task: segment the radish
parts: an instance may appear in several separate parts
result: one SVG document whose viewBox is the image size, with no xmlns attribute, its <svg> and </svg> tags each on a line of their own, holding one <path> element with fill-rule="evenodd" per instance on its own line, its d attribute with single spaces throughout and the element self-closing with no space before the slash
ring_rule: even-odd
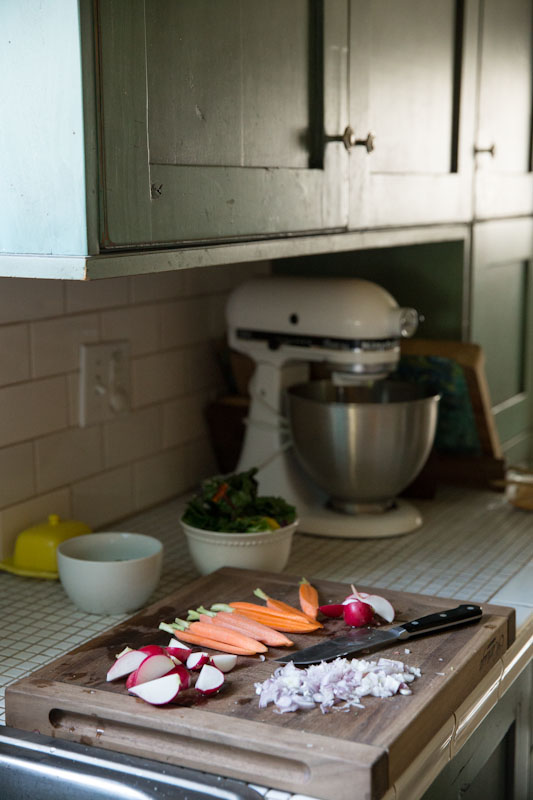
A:
<svg viewBox="0 0 533 800">
<path fill-rule="evenodd" d="M 383 597 L 378 595 L 373 595 L 363 592 L 358 592 L 352 584 L 352 594 L 345 598 L 343 604 L 351 603 L 356 600 L 368 604 L 376 614 L 388 622 L 392 622 L 394 620 L 395 612 L 393 607 L 390 602 Z"/>
<path fill-rule="evenodd" d="M 148 658 L 147 654 L 138 650 L 128 650 L 128 651 L 120 655 L 109 669 L 106 676 L 106 681 L 112 681 L 130 674 L 138 669 L 143 662 Z"/>
<path fill-rule="evenodd" d="M 168 656 L 158 654 L 146 656 L 133 675 L 131 675 L 127 682 L 127 689 L 142 683 L 148 682 L 161 677 L 173 670 L 176 665 Z"/>
<path fill-rule="evenodd" d="M 182 663 L 186 663 L 188 657 L 192 652 L 192 648 L 182 643 L 173 637 L 169 642 L 169 644 L 164 648 L 167 655 L 171 657 L 176 658 Z"/>
<path fill-rule="evenodd" d="M 325 605 L 319 607 L 320 612 L 326 616 L 330 618 L 340 618 L 343 616 L 344 608 L 344 604 L 340 603 L 333 604 L 329 604 Z"/>
<path fill-rule="evenodd" d="M 177 673 L 173 672 L 163 676 L 137 685 L 129 688 L 129 691 L 147 702 L 154 705 L 163 705 L 172 701 L 178 694 L 182 687 L 181 676 Z"/>
<path fill-rule="evenodd" d="M 373 618 L 373 610 L 370 605 L 359 600 L 354 600 L 350 602 L 343 604 L 343 616 L 346 624 L 352 627 L 360 627 L 370 623 Z"/>
<path fill-rule="evenodd" d="M 200 669 L 209 662 L 209 653 L 202 651 L 198 651 L 190 654 L 186 662 L 187 669 L 196 670 Z"/>
<path fill-rule="evenodd" d="M 222 671 L 216 667 L 205 663 L 201 670 L 195 685 L 195 689 L 204 695 L 210 695 L 219 691 L 224 683 L 224 675 Z"/>
<path fill-rule="evenodd" d="M 181 689 L 184 690 L 189 688 L 191 681 L 191 676 L 189 670 L 182 664 L 177 664 L 168 674 L 176 674 L 180 676 L 181 685 Z"/>
<path fill-rule="evenodd" d="M 165 649 L 161 646 L 151 644 L 153 645 L 147 645 L 139 648 L 140 651 L 145 653 L 148 655 L 158 655 L 165 654 Z"/>
<path fill-rule="evenodd" d="M 218 669 L 224 673 L 231 671 L 236 665 L 237 661 L 237 656 L 233 654 L 224 654 L 222 653 L 211 656 L 210 660 L 210 664 Z"/>
</svg>

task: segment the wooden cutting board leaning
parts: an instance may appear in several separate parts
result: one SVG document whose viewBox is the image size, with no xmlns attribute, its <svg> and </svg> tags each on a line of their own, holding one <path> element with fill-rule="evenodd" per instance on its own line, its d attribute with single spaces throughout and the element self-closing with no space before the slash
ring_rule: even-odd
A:
<svg viewBox="0 0 533 800">
<path fill-rule="evenodd" d="M 483 604 L 483 617 L 479 622 L 408 641 L 368 656 L 369 661 L 383 657 L 396 659 L 421 670 L 422 675 L 411 684 L 412 695 L 386 698 L 363 697 L 364 708 L 322 713 L 318 707 L 279 715 L 271 705 L 260 709 L 254 683 L 265 681 L 280 666 L 274 659 L 291 651 L 286 648 L 269 648 L 264 661 L 257 657 L 239 656 L 237 667 L 229 673 L 220 693 L 205 698 L 188 691 L 169 706 L 152 706 L 126 692 L 123 680 L 106 683 L 106 672 L 124 647 L 136 648 L 148 644 L 168 644 L 169 634 L 158 629 L 159 622 L 186 616 L 188 609 L 241 600 L 259 602 L 252 592 L 258 587 L 271 596 L 298 606 L 298 576 L 225 568 L 197 580 L 66 655 L 6 688 L 6 723 L 11 726 L 103 748 L 146 757 L 327 800 L 346 800 L 356 797 L 380 798 L 504 653 L 515 637 L 514 609 Z M 458 605 L 460 601 L 358 586 L 357 590 L 381 594 L 395 606 L 395 624 Z M 297 649 L 309 646 L 346 629 L 342 620 L 327 620 L 322 630 L 291 636 Z M 318 588 L 321 603 L 340 602 L 350 592 L 349 585 L 306 577 Z"/>
</svg>

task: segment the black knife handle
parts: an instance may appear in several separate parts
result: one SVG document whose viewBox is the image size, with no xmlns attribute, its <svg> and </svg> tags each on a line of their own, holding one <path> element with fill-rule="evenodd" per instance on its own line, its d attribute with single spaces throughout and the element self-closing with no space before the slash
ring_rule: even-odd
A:
<svg viewBox="0 0 533 800">
<path fill-rule="evenodd" d="M 464 623 L 476 621 L 482 617 L 482 609 L 478 605 L 470 604 L 461 604 L 455 608 L 444 611 L 431 614 L 402 624 L 393 629 L 399 632 L 399 639 L 405 639 L 433 631 L 438 631 Z"/>
</svg>

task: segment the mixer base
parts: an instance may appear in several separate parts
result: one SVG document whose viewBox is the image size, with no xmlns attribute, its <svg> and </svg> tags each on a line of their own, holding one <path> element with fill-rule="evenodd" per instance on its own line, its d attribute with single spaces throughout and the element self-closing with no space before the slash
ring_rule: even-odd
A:
<svg viewBox="0 0 533 800">
<path fill-rule="evenodd" d="M 320 506 L 303 508 L 299 507 L 299 520 L 298 533 L 334 538 L 352 538 L 356 539 L 377 538 L 384 538 L 403 535 L 419 528 L 422 523 L 422 517 L 417 508 L 410 503 L 402 499 L 396 499 L 390 509 L 381 512 L 348 514 L 335 511 Z"/>
</svg>

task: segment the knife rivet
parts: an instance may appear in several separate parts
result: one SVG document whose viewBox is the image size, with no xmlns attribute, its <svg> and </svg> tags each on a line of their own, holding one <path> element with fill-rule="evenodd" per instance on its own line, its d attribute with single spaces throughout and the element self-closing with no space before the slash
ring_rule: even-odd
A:
<svg viewBox="0 0 533 800">
<path fill-rule="evenodd" d="M 440 613 L 439 616 L 442 617 L 446 617 L 447 615 L 447 614 L 443 612 L 444 613 Z"/>
<path fill-rule="evenodd" d="M 412 621 L 410 624 L 414 626 L 414 625 L 418 625 L 419 624 L 418 621 Z"/>
</svg>

